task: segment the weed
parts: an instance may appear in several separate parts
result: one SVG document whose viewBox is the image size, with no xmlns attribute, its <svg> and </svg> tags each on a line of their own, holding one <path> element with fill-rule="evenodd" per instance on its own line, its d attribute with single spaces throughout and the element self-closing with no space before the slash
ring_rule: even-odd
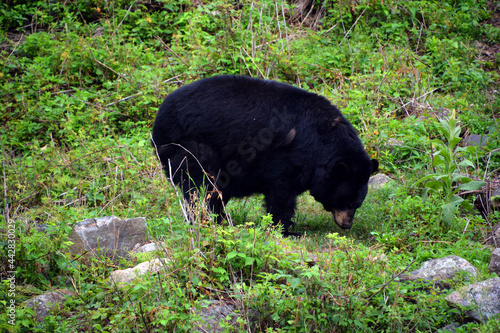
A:
<svg viewBox="0 0 500 333">
<path fill-rule="evenodd" d="M 468 176 L 460 173 L 459 167 L 464 167 L 475 168 L 474 164 L 467 158 L 467 154 L 474 154 L 478 146 L 459 147 L 461 128 L 454 113 L 447 119 L 440 119 L 437 127 L 440 133 L 445 137 L 446 141 L 439 139 L 430 140 L 434 151 L 433 156 L 433 162 L 434 172 L 425 176 L 418 180 L 416 184 L 425 183 L 426 187 L 423 194 L 424 201 L 429 194 L 442 191 L 443 195 L 444 203 L 441 207 L 441 220 L 443 224 L 436 226 L 445 230 L 453 228 L 455 212 L 459 206 L 470 209 L 472 205 L 469 201 L 458 195 L 461 191 L 473 191 L 481 189 L 486 182 L 473 180 Z"/>
</svg>

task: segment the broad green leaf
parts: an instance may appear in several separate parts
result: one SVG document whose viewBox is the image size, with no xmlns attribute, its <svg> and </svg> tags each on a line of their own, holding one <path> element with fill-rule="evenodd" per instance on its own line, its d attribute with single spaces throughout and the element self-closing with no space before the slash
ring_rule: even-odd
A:
<svg viewBox="0 0 500 333">
<path fill-rule="evenodd" d="M 434 175 L 432 174 L 430 175 L 428 175 L 421 178 L 414 183 L 413 186 L 415 186 L 426 181 L 430 179 L 433 179 L 434 177 Z"/>
<path fill-rule="evenodd" d="M 467 152 L 471 153 L 471 154 L 476 152 L 477 150 L 477 146 L 475 145 L 470 145 L 472 146 L 467 146 L 466 149 Z"/>
<path fill-rule="evenodd" d="M 450 204 L 455 205 L 455 207 L 456 207 L 461 204 L 464 200 L 464 199 L 459 196 L 456 195 L 452 197 L 449 203 Z"/>
<path fill-rule="evenodd" d="M 254 261 L 256 261 L 256 259 L 251 257 L 246 257 L 245 264 L 245 266 L 249 266 L 254 264 Z"/>
<path fill-rule="evenodd" d="M 460 138 L 455 138 L 457 137 L 453 138 L 449 141 L 449 146 L 454 148 L 461 140 Z"/>
<path fill-rule="evenodd" d="M 290 285 L 292 289 L 296 289 L 300 284 L 301 283 L 301 279 L 297 278 L 293 278 L 289 280 Z"/>
<path fill-rule="evenodd" d="M 465 159 L 459 163 L 458 166 L 470 167 L 474 167 L 474 164 L 469 160 Z"/>
<path fill-rule="evenodd" d="M 454 174 L 451 179 L 453 183 L 454 182 L 467 183 L 471 181 L 471 179 L 467 176 L 466 176 L 459 174 Z"/>
<path fill-rule="evenodd" d="M 465 209 L 470 210 L 474 208 L 474 205 L 470 202 L 467 200 L 465 200 L 459 205 Z"/>
<path fill-rule="evenodd" d="M 470 182 L 463 184 L 462 184 L 457 188 L 460 190 L 469 191 L 478 190 L 482 188 L 486 183 L 483 181 L 470 181 Z"/>
<path fill-rule="evenodd" d="M 236 251 L 232 251 L 228 253 L 226 257 L 228 258 L 226 259 L 231 259 L 237 256 L 238 254 L 238 252 Z"/>
<path fill-rule="evenodd" d="M 434 190 L 438 190 L 442 188 L 443 187 L 443 183 L 441 181 L 437 180 L 432 180 L 434 181 L 430 181 L 425 184 L 427 188 L 433 189 Z"/>
<path fill-rule="evenodd" d="M 454 215 L 456 209 L 456 205 L 451 203 L 449 203 L 441 206 L 442 212 L 442 220 L 447 227 L 449 227 L 451 226 L 453 221 Z"/>
</svg>

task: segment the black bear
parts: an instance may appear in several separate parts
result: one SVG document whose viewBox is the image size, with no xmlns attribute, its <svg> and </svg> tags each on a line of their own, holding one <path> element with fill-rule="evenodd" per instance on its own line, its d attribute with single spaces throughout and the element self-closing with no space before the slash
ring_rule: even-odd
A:
<svg viewBox="0 0 500 333">
<path fill-rule="evenodd" d="M 289 234 L 298 195 L 309 189 L 311 195 L 333 214 L 335 222 L 342 228 L 351 228 L 356 209 L 360 207 L 366 195 L 370 175 L 378 169 L 378 160 L 369 158 L 354 128 L 335 106 L 324 97 L 284 83 L 241 76 L 228 76 L 222 75 L 199 80 L 182 87 L 167 96 L 160 107 L 153 126 L 152 140 L 164 170 L 181 189 L 188 201 L 201 185 L 217 195 L 211 195 L 208 204 L 212 213 L 222 220 L 224 204 L 233 197 L 241 197 L 263 192 L 267 210 L 272 216 L 275 224 L 282 223 L 284 236 Z"/>
</svg>

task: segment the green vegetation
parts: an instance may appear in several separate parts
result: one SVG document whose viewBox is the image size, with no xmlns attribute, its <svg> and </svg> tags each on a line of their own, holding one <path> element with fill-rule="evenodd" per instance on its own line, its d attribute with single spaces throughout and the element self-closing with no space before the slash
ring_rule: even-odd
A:
<svg viewBox="0 0 500 333">
<path fill-rule="evenodd" d="M 467 153 L 472 156 L 477 150 L 477 146 L 457 147 L 461 140 L 460 136 L 461 128 L 453 113 L 448 119 L 444 120 L 439 119 L 438 129 L 442 135 L 446 138 L 446 143 L 439 139 L 432 140 L 431 147 L 437 149 L 433 156 L 433 165 L 435 172 L 421 178 L 418 183 L 426 181 L 424 199 L 425 199 L 429 192 L 434 192 L 442 189 L 444 193 L 444 203 L 441 207 L 441 219 L 445 224 L 441 226 L 437 225 L 438 229 L 442 230 L 452 227 L 456 209 L 460 206 L 470 209 L 473 208 L 472 204 L 467 200 L 458 195 L 462 191 L 468 190 L 469 191 L 480 190 L 486 183 L 483 181 L 474 181 L 468 176 L 460 174 L 459 166 L 474 168 L 474 164 L 468 159 L 462 156 Z M 453 186 L 459 181 L 460 186 Z"/>
<path fill-rule="evenodd" d="M 404 269 L 414 270 L 425 260 L 456 254 L 472 262 L 487 279 L 490 250 L 483 242 L 492 226 L 500 222 L 500 211 L 491 210 L 486 220 L 472 208 L 477 182 L 498 179 L 500 164 L 498 110 L 499 57 L 486 58 L 479 50 L 500 44 L 500 29 L 487 21 L 500 9 L 485 0 L 401 1 L 397 0 L 283 1 L 96 0 L 48 1 L 9 0 L 0 4 L 0 130 L 2 162 L 0 263 L 2 280 L 0 296 L 0 329 L 7 332 L 191 332 L 199 319 L 198 310 L 210 300 L 232 300 L 243 303 L 245 312 L 227 332 L 433 332 L 459 319 L 458 311 L 448 307 L 442 294 L 422 291 L 411 285 L 389 280 Z M 214 74 L 242 74 L 288 82 L 325 96 L 338 106 L 357 129 L 369 153 L 381 161 L 381 171 L 396 180 L 385 188 L 371 190 L 350 231 L 337 229 L 328 213 L 306 193 L 300 197 L 295 229 L 307 235 L 300 239 L 282 239 L 278 232 L 269 228 L 270 217 L 265 215 L 260 196 L 231 201 L 227 208 L 236 226 L 217 226 L 197 220 L 192 228 L 186 227 L 175 190 L 165 179 L 148 138 L 156 112 L 164 96 L 185 83 Z M 144 258 L 114 262 L 104 257 L 69 256 L 67 237 L 73 225 L 83 219 L 108 215 L 124 218 L 145 216 L 154 239 L 165 242 L 165 250 L 157 254 L 170 260 L 169 274 L 148 276 L 122 290 L 108 281 L 111 270 L 132 267 Z M 28 298 L 58 288 L 69 288 L 74 296 L 41 324 L 34 321 L 34 311 L 23 306 Z M 16 271 L 16 324 L 11 327 L 3 310 L 8 304 L 10 263 Z M 489 136 L 487 146 L 477 149 L 458 146 L 466 132 Z M 469 323 L 461 332 L 499 332 L 500 319 L 484 324 Z M 15 260 L 8 255 L 7 220 L 15 223 Z M 318 258 L 311 265 L 310 252 Z"/>
</svg>

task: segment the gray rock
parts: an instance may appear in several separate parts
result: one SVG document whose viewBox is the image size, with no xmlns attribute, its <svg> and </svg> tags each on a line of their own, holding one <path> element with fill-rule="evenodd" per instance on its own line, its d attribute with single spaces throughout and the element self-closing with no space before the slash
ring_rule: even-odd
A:
<svg viewBox="0 0 500 333">
<path fill-rule="evenodd" d="M 36 227 L 36 229 L 38 232 L 45 233 L 46 230 L 48 226 L 47 224 L 37 224 Z"/>
<path fill-rule="evenodd" d="M 445 108 L 439 108 L 435 109 L 437 119 L 440 119 L 445 120 L 449 118 L 450 114 L 451 113 L 449 109 Z"/>
<path fill-rule="evenodd" d="M 491 203 L 492 207 L 496 209 L 500 208 L 500 196 L 494 196 L 496 197 L 491 197 Z"/>
<path fill-rule="evenodd" d="M 438 331 L 438 332 L 442 333 L 446 333 L 455 332 L 457 331 L 455 330 L 461 326 L 459 323 L 453 323 L 444 327 L 439 330 Z"/>
<path fill-rule="evenodd" d="M 38 322 L 42 322 L 45 317 L 50 314 L 50 311 L 53 310 L 61 304 L 67 296 L 73 294 L 67 290 L 60 290 L 58 291 L 51 292 L 37 296 L 31 299 L 26 303 L 26 307 L 33 308 L 36 314 L 36 318 Z"/>
<path fill-rule="evenodd" d="M 461 288 L 447 296 L 446 300 L 450 306 L 457 307 L 465 310 L 465 315 L 474 320 L 485 323 L 490 317 L 500 314 L 500 277 L 490 279 Z"/>
<path fill-rule="evenodd" d="M 453 280 L 459 273 L 464 272 L 466 278 L 475 277 L 479 274 L 479 270 L 466 260 L 457 256 L 453 255 L 447 257 L 429 260 L 423 263 L 420 269 L 410 272 L 409 275 L 404 276 L 402 280 L 409 280 L 414 281 L 421 280 L 434 282 L 443 287 L 448 287 L 449 280 Z"/>
<path fill-rule="evenodd" d="M 170 261 L 166 258 L 158 259 L 158 258 L 153 260 L 141 263 L 134 267 L 126 269 L 113 271 L 110 275 L 110 280 L 116 283 L 120 287 L 124 285 L 132 282 L 136 279 L 145 274 L 149 272 L 154 273 L 159 271 Z"/>
<path fill-rule="evenodd" d="M 220 325 L 221 321 L 226 321 L 229 325 L 233 326 L 236 324 L 236 320 L 239 315 L 235 312 L 239 309 L 233 302 L 227 302 L 212 300 L 206 306 L 202 306 L 199 314 L 201 319 L 203 323 L 199 323 L 199 325 L 195 328 L 195 332 L 209 332 L 214 333 L 219 332 L 223 332 L 224 328 Z"/>
<path fill-rule="evenodd" d="M 468 146 L 472 146 L 474 145 L 478 147 L 485 147 L 489 139 L 487 135 L 483 135 L 471 134 L 466 137 L 465 137 L 463 141 L 464 145 Z"/>
<path fill-rule="evenodd" d="M 141 246 L 133 250 L 133 252 L 137 253 L 152 252 L 156 251 L 158 248 L 154 242 L 153 242 Z"/>
<path fill-rule="evenodd" d="M 499 277 L 500 275 L 500 248 L 496 248 L 493 252 L 491 256 L 490 261 L 488 268 L 489 272 L 492 273 L 496 273 Z"/>
<path fill-rule="evenodd" d="M 369 183 L 368 183 L 370 187 L 375 188 L 380 188 L 384 186 L 386 184 L 392 181 L 392 179 L 386 175 L 384 174 L 379 173 L 371 177 L 370 176 Z"/>
<path fill-rule="evenodd" d="M 193 311 L 200 316 L 201 322 L 197 323 L 194 332 L 207 332 L 214 333 L 223 332 L 225 327 L 229 326 L 234 328 L 235 333 L 237 330 L 237 319 L 243 317 L 243 320 L 247 322 L 254 322 L 258 316 L 258 311 L 251 309 L 244 309 L 240 301 L 230 301 L 210 300 L 203 305 L 199 311 L 195 310 Z M 221 326 L 221 322 L 226 324 Z"/>
<path fill-rule="evenodd" d="M 137 244 L 143 244 L 148 242 L 149 234 L 145 218 L 142 217 L 125 220 L 121 220 L 115 216 L 108 216 L 99 218 L 85 220 L 74 226 L 69 236 L 69 240 L 74 243 L 69 249 L 72 254 L 79 254 L 85 251 L 95 254 L 97 253 L 111 257 L 117 256 L 120 257 L 125 257 L 129 251 L 135 248 Z"/>
<path fill-rule="evenodd" d="M 500 188 L 496 187 L 491 189 L 491 193 L 490 196 L 491 204 L 493 208 L 500 208 Z M 495 184 L 491 186 L 499 186 Z"/>
<path fill-rule="evenodd" d="M 500 247 L 500 223 L 498 223 L 492 228 L 492 232 L 491 236 L 487 238 L 487 242 L 490 246 L 491 245 L 496 248 L 496 247 Z"/>
<path fill-rule="evenodd" d="M 397 147 L 405 145 L 404 144 L 404 142 L 400 140 L 398 140 L 394 138 L 390 138 L 387 142 L 386 145 L 389 146 L 393 146 Z"/>
</svg>

